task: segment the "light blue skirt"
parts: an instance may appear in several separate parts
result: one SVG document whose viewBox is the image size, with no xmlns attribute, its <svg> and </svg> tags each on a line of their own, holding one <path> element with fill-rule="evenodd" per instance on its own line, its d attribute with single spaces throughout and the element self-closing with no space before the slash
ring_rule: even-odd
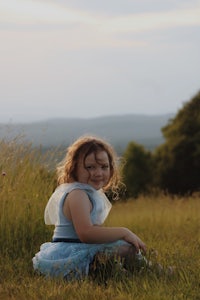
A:
<svg viewBox="0 0 200 300">
<path fill-rule="evenodd" d="M 129 244 L 123 240 L 119 240 L 113 243 L 99 244 L 73 243 L 57 242 L 47 242 L 41 245 L 40 250 L 33 258 L 33 266 L 36 271 L 47 276 L 54 277 L 60 277 L 68 279 L 73 278 L 81 278 L 88 275 L 89 267 L 93 260 L 95 255 L 98 253 L 114 254 L 120 246 Z"/>
</svg>

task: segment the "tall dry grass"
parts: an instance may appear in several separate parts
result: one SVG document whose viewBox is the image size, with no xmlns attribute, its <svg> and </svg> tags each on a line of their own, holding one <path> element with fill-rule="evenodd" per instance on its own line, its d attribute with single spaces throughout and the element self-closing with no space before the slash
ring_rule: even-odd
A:
<svg viewBox="0 0 200 300">
<path fill-rule="evenodd" d="M 199 273 L 200 267 L 200 219 L 199 215 L 200 207 L 200 196 L 195 194 L 191 197 L 181 198 L 164 195 L 141 197 L 137 200 L 130 200 L 123 203 L 119 202 L 115 203 L 106 224 L 110 226 L 124 226 L 128 227 L 138 234 L 146 243 L 149 249 L 148 254 L 151 259 L 155 259 L 162 263 L 164 267 L 174 265 L 178 268 L 173 276 L 168 276 L 164 274 L 159 275 L 155 272 L 144 272 L 126 275 L 114 270 L 110 278 L 97 277 L 96 279 L 87 278 L 79 282 L 75 281 L 69 282 L 47 279 L 34 273 L 32 266 L 32 257 L 39 249 L 41 243 L 51 239 L 53 227 L 44 225 L 43 216 L 45 205 L 55 186 L 54 174 L 46 164 L 47 160 L 51 162 L 56 158 L 56 153 L 49 152 L 44 155 L 40 149 L 32 149 L 31 145 L 20 143 L 17 139 L 10 142 L 0 141 L 0 299 L 102 299 L 155 299 L 200 299 L 200 277 Z M 158 251 L 158 258 L 151 257 L 154 250 Z"/>
</svg>

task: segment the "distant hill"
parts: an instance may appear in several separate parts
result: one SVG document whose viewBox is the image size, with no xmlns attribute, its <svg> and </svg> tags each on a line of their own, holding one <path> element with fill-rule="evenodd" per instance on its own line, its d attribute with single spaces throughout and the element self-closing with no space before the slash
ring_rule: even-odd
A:
<svg viewBox="0 0 200 300">
<path fill-rule="evenodd" d="M 144 147 L 151 150 L 153 149 L 164 141 L 162 135 L 161 128 L 167 124 L 170 119 L 174 117 L 173 113 L 164 115 L 156 115 L 152 116 L 146 115 L 126 115 L 110 116 L 84 119 L 78 118 L 55 119 L 51 119 L 33 123 L 18 123 L 0 124 L 0 139 L 11 139 L 19 135 L 23 136 L 23 140 L 30 141 L 34 146 L 41 145 L 45 148 L 57 146 L 67 146 L 78 137 L 85 134 L 94 134 L 106 139 L 108 141 L 120 152 L 124 151 L 127 145 L 130 141 L 134 141 L 140 144 L 144 145 Z"/>
</svg>

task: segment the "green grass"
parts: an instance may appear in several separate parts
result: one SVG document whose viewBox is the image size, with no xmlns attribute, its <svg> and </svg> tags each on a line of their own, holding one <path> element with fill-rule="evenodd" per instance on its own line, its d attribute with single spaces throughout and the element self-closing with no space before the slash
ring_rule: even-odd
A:
<svg viewBox="0 0 200 300">
<path fill-rule="evenodd" d="M 81 281 L 68 282 L 61 280 L 47 279 L 34 273 L 32 266 L 32 258 L 39 249 L 40 244 L 51 239 L 53 227 L 44 225 L 43 214 L 46 203 L 54 188 L 55 184 L 54 174 L 41 164 L 41 161 L 53 160 L 57 154 L 49 152 L 43 156 L 40 149 L 33 150 L 29 145 L 20 144 L 15 141 L 7 142 L 1 141 L 0 146 L 0 252 L 0 299 L 36 299 L 75 299 L 79 300 L 108 299 L 122 300 L 137 299 L 167 300 L 178 299 L 200 299 L 200 219 L 199 215 L 200 207 L 200 195 L 184 198 L 173 197 L 162 195 L 141 197 L 137 200 L 130 200 L 124 203 L 115 203 L 106 224 L 110 226 L 124 226 L 128 227 L 138 234 L 146 243 L 148 247 L 148 256 L 151 256 L 151 249 L 158 251 L 158 258 L 154 258 L 165 266 L 171 265 L 176 266 L 176 272 L 172 277 L 165 274 L 159 275 L 155 272 L 143 272 L 126 275 L 114 269 L 109 278 L 104 274 L 98 275 L 95 279 L 87 278 Z"/>
</svg>

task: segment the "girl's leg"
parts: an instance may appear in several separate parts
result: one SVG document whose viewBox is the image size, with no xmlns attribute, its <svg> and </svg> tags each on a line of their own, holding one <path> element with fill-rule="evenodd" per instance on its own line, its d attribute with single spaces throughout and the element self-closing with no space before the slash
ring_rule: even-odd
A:
<svg viewBox="0 0 200 300">
<path fill-rule="evenodd" d="M 118 249 L 117 248 L 116 257 L 122 262 L 124 267 L 129 270 L 133 268 L 134 263 L 135 259 L 136 251 L 135 247 L 131 245 L 121 245 Z"/>
<path fill-rule="evenodd" d="M 147 262 L 146 258 L 141 255 L 142 260 L 138 260 L 137 255 L 136 249 L 133 245 L 126 243 L 128 244 L 118 245 L 114 251 L 110 252 L 98 252 L 95 256 L 91 264 L 90 263 L 89 273 L 93 275 L 94 276 L 100 273 L 108 273 L 104 270 L 111 271 L 115 269 L 115 270 L 119 268 L 123 273 L 128 271 L 132 272 L 136 270 L 140 270 L 142 266 L 143 267 L 147 266 Z"/>
<path fill-rule="evenodd" d="M 103 267 L 108 266 L 112 267 L 113 264 L 117 265 L 121 267 L 121 269 L 124 269 L 132 271 L 134 271 L 136 250 L 134 246 L 127 244 L 123 245 L 121 245 L 116 248 L 115 251 L 109 252 L 100 252 L 96 254 L 93 261 L 90 265 L 90 272 L 94 272 L 95 269 L 97 271 L 102 269 Z"/>
<path fill-rule="evenodd" d="M 136 248 L 132 245 L 124 245 L 120 246 L 117 252 L 117 255 L 123 263 L 123 265 L 128 271 L 132 272 L 135 270 L 139 270 L 144 267 L 147 267 L 148 263 L 147 259 L 140 253 L 142 252 L 137 253 L 136 250 Z"/>
</svg>

